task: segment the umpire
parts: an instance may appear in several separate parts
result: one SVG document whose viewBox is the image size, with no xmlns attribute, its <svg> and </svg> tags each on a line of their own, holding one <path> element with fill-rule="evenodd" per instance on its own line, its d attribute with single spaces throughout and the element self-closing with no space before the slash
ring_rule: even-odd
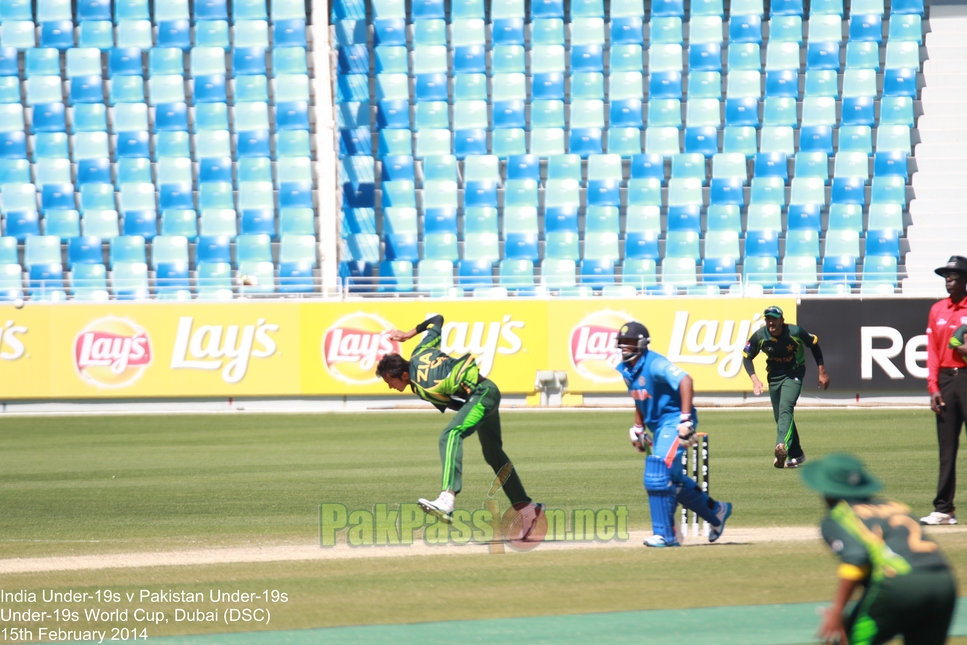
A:
<svg viewBox="0 0 967 645">
<path fill-rule="evenodd" d="M 949 297 L 934 304 L 930 311 L 927 328 L 927 348 L 928 386 L 932 411 L 936 414 L 936 420 L 940 462 L 937 495 L 933 502 L 935 510 L 921 519 L 921 523 L 929 525 L 943 525 L 956 524 L 954 501 L 956 486 L 956 464 L 961 428 L 967 418 L 967 372 L 964 360 L 967 351 L 964 347 L 952 348 L 950 342 L 955 330 L 967 322 L 967 258 L 953 255 L 945 265 L 934 271 L 944 279 Z"/>
</svg>

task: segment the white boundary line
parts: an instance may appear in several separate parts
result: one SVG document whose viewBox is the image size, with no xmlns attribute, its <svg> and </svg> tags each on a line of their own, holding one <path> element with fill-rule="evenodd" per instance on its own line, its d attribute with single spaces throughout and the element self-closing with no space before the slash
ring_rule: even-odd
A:
<svg viewBox="0 0 967 645">
<path fill-rule="evenodd" d="M 208 416 L 231 414 L 266 415 L 320 415 L 381 413 L 410 414 L 432 412 L 429 408 L 423 409 L 384 407 L 386 408 L 371 407 L 355 409 L 320 409 L 262 408 L 251 410 L 236 408 L 219 410 L 91 410 L 31 411 L 27 412 L 9 411 L 0 413 L 0 418 L 49 417 L 126 416 L 158 416 L 162 415 L 179 416 Z M 845 405 L 797 407 L 797 413 L 816 411 L 923 410 L 929 410 L 929 405 L 873 405 L 867 406 Z M 558 408 L 536 407 L 532 408 L 513 407 L 501 409 L 501 414 L 565 412 L 569 413 L 590 412 L 630 412 L 632 407 L 578 407 Z M 717 407 L 699 408 L 700 413 L 747 411 L 762 411 L 768 409 L 764 406 L 719 406 Z"/>
</svg>

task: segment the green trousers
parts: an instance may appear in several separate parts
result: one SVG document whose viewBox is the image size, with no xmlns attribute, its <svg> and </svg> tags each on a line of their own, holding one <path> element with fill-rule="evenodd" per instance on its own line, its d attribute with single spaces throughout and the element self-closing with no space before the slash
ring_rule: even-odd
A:
<svg viewBox="0 0 967 645">
<path fill-rule="evenodd" d="M 769 377 L 769 391 L 777 427 L 777 437 L 776 444 L 785 443 L 788 459 L 802 457 L 803 451 L 794 418 L 794 409 L 802 389 L 802 377 L 797 375 Z"/>
<path fill-rule="evenodd" d="M 906 575 L 886 579 L 872 584 L 844 619 L 850 645 L 878 645 L 889 641 L 902 633 L 905 645 L 941 645 L 946 641 L 957 598 L 957 586 L 952 574 L 948 569 L 914 571 Z"/>
<path fill-rule="evenodd" d="M 486 379 L 479 383 L 465 404 L 458 410 L 448 426 L 442 432 L 439 442 L 440 452 L 443 469 L 441 489 L 459 493 L 462 488 L 462 475 L 463 439 L 475 433 L 478 435 L 485 460 L 496 474 L 510 461 L 502 448 L 501 427 L 499 415 L 500 391 L 492 381 Z M 512 504 L 532 501 L 526 494 L 515 467 L 503 483 L 503 489 Z"/>
</svg>

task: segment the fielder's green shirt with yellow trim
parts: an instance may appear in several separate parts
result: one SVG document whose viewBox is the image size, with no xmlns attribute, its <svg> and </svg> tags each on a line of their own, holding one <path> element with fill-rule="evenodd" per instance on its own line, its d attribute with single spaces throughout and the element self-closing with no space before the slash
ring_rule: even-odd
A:
<svg viewBox="0 0 967 645">
<path fill-rule="evenodd" d="M 429 319 L 417 327 L 418 331 L 425 331 L 425 335 L 411 354 L 409 372 L 412 391 L 421 398 L 433 404 L 442 412 L 448 409 L 459 409 L 479 382 L 479 369 L 470 353 L 456 359 L 440 351 L 444 318 L 440 314 Z"/>
<path fill-rule="evenodd" d="M 924 535 L 918 521 L 909 514 L 909 508 L 902 503 L 881 499 L 841 500 L 824 519 L 821 526 L 823 538 L 844 564 L 868 574 L 871 581 L 875 582 L 908 574 L 913 571 L 943 569 L 948 566 L 937 544 Z M 849 578 L 854 576 L 840 575 Z"/>
<path fill-rule="evenodd" d="M 805 348 L 811 348 L 818 364 L 822 364 L 822 356 L 818 349 L 818 337 L 809 333 L 799 325 L 785 324 L 782 333 L 777 337 L 773 337 L 766 326 L 759 328 L 751 337 L 744 348 L 743 355 L 745 359 L 752 360 L 761 352 L 767 355 L 766 368 L 770 379 L 791 376 L 801 378 L 805 375 Z"/>
</svg>

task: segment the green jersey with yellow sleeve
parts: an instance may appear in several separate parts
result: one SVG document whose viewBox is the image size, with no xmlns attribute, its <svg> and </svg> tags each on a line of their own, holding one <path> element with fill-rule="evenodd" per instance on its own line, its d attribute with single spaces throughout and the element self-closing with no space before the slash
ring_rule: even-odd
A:
<svg viewBox="0 0 967 645">
<path fill-rule="evenodd" d="M 417 331 L 425 331 L 425 335 L 413 352 L 410 358 L 409 376 L 412 391 L 421 398 L 433 404 L 442 412 L 447 409 L 459 409 L 476 387 L 480 379 L 479 368 L 470 353 L 458 358 L 454 358 L 440 351 L 444 318 L 440 314 L 432 317 L 417 327 Z"/>
<path fill-rule="evenodd" d="M 902 576 L 914 571 L 947 568 L 946 559 L 941 555 L 938 545 L 923 534 L 919 522 L 909 514 L 909 508 L 902 503 L 880 499 L 869 499 L 858 501 L 842 500 L 831 510 L 821 524 L 823 538 L 841 560 L 840 578 L 876 581 Z"/>
</svg>

